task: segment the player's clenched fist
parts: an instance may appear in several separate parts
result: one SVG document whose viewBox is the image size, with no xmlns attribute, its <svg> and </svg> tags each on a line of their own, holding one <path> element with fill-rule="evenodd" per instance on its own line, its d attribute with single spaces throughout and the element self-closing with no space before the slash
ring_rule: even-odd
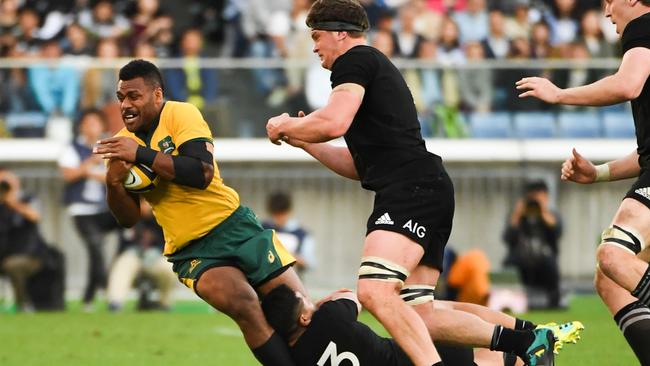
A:
<svg viewBox="0 0 650 366">
<path fill-rule="evenodd" d="M 567 181 L 571 181 L 583 184 L 589 184 L 594 182 L 596 178 L 596 169 L 595 165 L 578 153 L 575 148 L 572 151 L 572 156 L 565 160 L 566 161 L 562 164 L 561 175 L 561 179 Z"/>
</svg>

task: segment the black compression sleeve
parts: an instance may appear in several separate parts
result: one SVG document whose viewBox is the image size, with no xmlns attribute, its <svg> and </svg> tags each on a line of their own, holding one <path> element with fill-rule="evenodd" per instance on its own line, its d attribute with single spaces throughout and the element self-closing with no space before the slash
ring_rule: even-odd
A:
<svg viewBox="0 0 650 366">
<path fill-rule="evenodd" d="M 203 188 L 205 185 L 205 177 L 203 171 L 203 166 L 201 160 L 193 157 L 179 155 L 177 156 L 172 156 L 172 159 L 174 167 L 175 176 L 172 181 L 179 184 L 195 188 Z"/>
<path fill-rule="evenodd" d="M 183 143 L 179 148 L 179 156 L 172 156 L 175 173 L 175 177 L 172 182 L 191 187 L 200 189 L 205 187 L 205 176 L 203 170 L 203 166 L 202 161 L 212 166 L 214 159 L 212 153 L 206 148 L 206 141 L 202 140 L 194 140 Z"/>
<path fill-rule="evenodd" d="M 179 155 L 197 158 L 198 159 L 208 164 L 213 164 L 214 158 L 212 153 L 207 149 L 206 144 L 211 142 L 201 139 L 197 139 L 186 142 L 179 146 Z"/>
</svg>

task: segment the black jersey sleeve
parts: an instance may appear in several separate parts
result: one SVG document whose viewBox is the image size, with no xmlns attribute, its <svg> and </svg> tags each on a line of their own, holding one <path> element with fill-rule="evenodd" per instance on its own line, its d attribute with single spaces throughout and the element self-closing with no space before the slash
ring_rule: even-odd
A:
<svg viewBox="0 0 650 366">
<path fill-rule="evenodd" d="M 331 80 L 332 88 L 345 83 L 354 83 L 363 86 L 365 89 L 372 81 L 377 72 L 378 66 L 378 61 L 373 53 L 361 47 L 360 49 L 354 48 L 340 56 L 335 62 L 332 68 Z"/>
<path fill-rule="evenodd" d="M 621 41 L 624 53 L 633 48 L 640 47 L 650 48 L 650 14 L 646 14 L 631 21 L 626 27 L 623 33 Z"/>
<path fill-rule="evenodd" d="M 358 309 L 356 304 L 354 301 L 347 299 L 337 299 L 339 300 L 329 301 L 321 305 L 319 311 L 323 311 L 326 313 L 332 314 L 344 321 L 356 321 L 358 314 Z"/>
</svg>

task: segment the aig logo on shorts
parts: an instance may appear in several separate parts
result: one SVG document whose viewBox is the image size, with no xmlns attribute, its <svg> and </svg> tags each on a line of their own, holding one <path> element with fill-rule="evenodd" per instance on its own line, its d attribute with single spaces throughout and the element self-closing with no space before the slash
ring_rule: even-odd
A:
<svg viewBox="0 0 650 366">
<path fill-rule="evenodd" d="M 401 227 L 407 229 L 411 232 L 415 234 L 420 238 L 424 238 L 426 234 L 426 229 L 424 226 L 420 226 L 416 221 L 415 223 L 411 220 L 409 220 L 406 224 Z"/>
</svg>

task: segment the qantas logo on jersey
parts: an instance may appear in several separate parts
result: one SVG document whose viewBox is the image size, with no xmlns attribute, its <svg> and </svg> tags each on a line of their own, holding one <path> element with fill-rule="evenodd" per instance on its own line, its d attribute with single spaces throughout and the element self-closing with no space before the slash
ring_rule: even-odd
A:
<svg viewBox="0 0 650 366">
<path fill-rule="evenodd" d="M 405 228 L 407 229 L 411 232 L 415 234 L 420 238 L 424 238 L 426 234 L 426 229 L 425 227 L 420 225 L 416 222 L 415 223 L 411 220 L 410 220 L 401 228 Z"/>
<path fill-rule="evenodd" d="M 324 352 L 318 361 L 316 366 L 324 366 L 330 359 L 330 366 L 339 366 L 342 362 L 346 360 L 350 362 L 351 366 L 360 366 L 360 362 L 355 354 L 351 352 L 343 352 L 339 354 L 337 352 L 337 346 L 335 342 L 330 341 Z"/>
</svg>

